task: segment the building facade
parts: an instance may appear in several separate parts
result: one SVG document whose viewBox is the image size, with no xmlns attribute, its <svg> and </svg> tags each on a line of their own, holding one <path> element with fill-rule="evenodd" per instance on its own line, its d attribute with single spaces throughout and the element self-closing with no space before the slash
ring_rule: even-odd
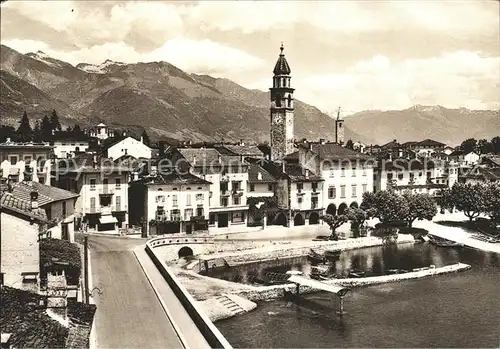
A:
<svg viewBox="0 0 500 349">
<path fill-rule="evenodd" d="M 271 105 L 270 110 L 270 131 L 271 159 L 274 161 L 280 160 L 287 155 L 294 152 L 294 103 L 293 94 L 294 90 L 291 86 L 291 70 L 283 52 L 283 45 L 280 46 L 280 54 L 273 71 L 273 86 L 270 90 Z"/>
<path fill-rule="evenodd" d="M 72 139 L 66 138 L 68 139 L 63 139 L 55 140 L 51 142 L 46 142 L 47 145 L 53 146 L 53 153 L 56 158 L 73 158 L 76 154 L 87 151 L 89 147 L 89 143 L 88 139 L 79 138 Z"/>
<path fill-rule="evenodd" d="M 49 185 L 51 184 L 51 159 L 53 155 L 53 147 L 40 144 L 31 144 L 33 143 L 24 144 L 14 143 L 7 140 L 7 142 L 0 144 L 0 177 L 9 179 L 14 182 L 27 181 L 33 181 Z"/>
<path fill-rule="evenodd" d="M 142 138 L 139 141 L 132 137 L 125 137 L 127 138 L 118 141 L 107 148 L 107 154 L 108 158 L 115 160 L 123 156 L 132 156 L 137 159 L 141 158 L 150 159 L 152 156 L 152 149 L 145 144 L 144 145 Z"/>
</svg>

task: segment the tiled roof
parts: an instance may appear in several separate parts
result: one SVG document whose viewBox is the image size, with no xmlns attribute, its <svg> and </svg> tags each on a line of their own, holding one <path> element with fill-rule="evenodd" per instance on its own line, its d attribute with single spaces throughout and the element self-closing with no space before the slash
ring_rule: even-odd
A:
<svg viewBox="0 0 500 349">
<path fill-rule="evenodd" d="M 310 144 L 311 148 L 311 151 L 319 155 L 320 158 L 324 160 L 349 160 L 356 159 L 365 160 L 369 158 L 367 156 L 353 150 L 346 148 L 334 143 L 327 143 L 323 144 L 316 143 Z M 309 146 L 306 144 L 300 144 L 301 147 L 307 148 Z"/>
<path fill-rule="evenodd" d="M 269 172 L 272 177 L 277 178 L 287 178 L 294 182 L 310 182 L 323 181 L 322 178 L 311 171 L 309 171 L 309 176 L 306 177 L 306 170 L 303 166 L 298 163 L 285 163 L 283 172 L 283 166 L 282 164 L 266 160 L 262 160 L 260 163 L 261 166 Z"/>
<path fill-rule="evenodd" d="M 0 202 L 0 207 L 4 210 L 14 212 L 22 215 L 28 218 L 32 218 L 43 222 L 47 222 L 47 218 L 45 210 L 41 208 L 31 209 L 31 201 L 18 198 L 8 192 L 1 193 Z"/>
<path fill-rule="evenodd" d="M 263 157 L 263 153 L 257 146 L 245 145 L 224 145 L 224 146 L 220 148 L 224 148 L 228 150 L 231 154 L 238 155 L 253 157 Z"/>
<path fill-rule="evenodd" d="M 38 194 L 38 202 L 39 206 L 43 206 L 50 203 L 69 199 L 78 197 L 80 195 L 75 193 L 62 189 L 42 184 L 37 182 L 30 181 L 28 182 L 20 182 L 12 184 L 12 189 L 11 193 L 14 197 L 30 202 L 31 200 L 30 194 L 35 190 Z"/>
<path fill-rule="evenodd" d="M 483 157 L 483 161 L 484 160 L 491 163 L 494 166 L 500 167 L 500 155 L 486 155 Z"/>
<path fill-rule="evenodd" d="M 280 48 L 280 54 L 275 66 L 273 72 L 276 75 L 290 75 L 291 71 L 291 70 L 286 59 L 284 54 L 283 53 L 283 44 Z"/>
<path fill-rule="evenodd" d="M 428 139 L 422 141 L 417 143 L 420 146 L 427 146 L 444 147 L 445 145 L 445 144 L 434 140 Z"/>
<path fill-rule="evenodd" d="M 493 168 L 477 167 L 473 169 L 467 174 L 466 174 L 465 178 L 474 179 L 478 179 L 490 181 L 500 181 L 500 168 Z"/>
<path fill-rule="evenodd" d="M 219 155 L 222 165 L 232 165 L 234 166 L 243 165 L 241 161 L 240 157 L 223 154 L 220 154 L 216 149 L 210 148 L 179 148 L 177 149 L 190 165 L 195 166 L 201 166 L 203 165 L 208 166 L 212 165 L 213 166 L 217 165 L 219 160 Z"/>
<path fill-rule="evenodd" d="M 140 180 L 142 182 L 146 184 L 171 184 L 175 185 L 190 184 L 212 184 L 212 183 L 201 178 L 193 174 L 189 173 L 182 173 L 178 171 L 171 171 L 173 172 L 158 175 L 154 177 L 147 177 Z"/>
<path fill-rule="evenodd" d="M 384 149 L 396 147 L 400 147 L 401 146 L 400 143 L 397 142 L 397 140 L 393 140 L 393 141 L 387 143 L 379 147 L 383 149 Z"/>
<path fill-rule="evenodd" d="M 82 153 L 72 158 L 68 161 L 67 159 L 60 160 L 57 167 L 65 172 L 83 172 L 88 173 L 106 171 L 114 171 L 129 172 L 132 170 L 128 167 L 116 163 L 111 159 L 106 158 L 102 157 L 96 155 L 97 164 L 94 168 L 94 154 L 90 153 Z M 68 169 L 66 166 L 68 163 L 70 166 Z M 53 173 L 57 171 L 53 169 Z"/>
<path fill-rule="evenodd" d="M 386 162 L 381 161 L 377 163 L 377 169 L 381 168 L 385 171 L 411 170 L 427 170 L 435 168 L 435 163 L 431 160 L 426 161 L 422 161 L 415 159 L 407 160 L 409 159 L 400 158 L 392 161 Z"/>
<path fill-rule="evenodd" d="M 256 160 L 255 162 L 251 163 L 249 167 L 248 174 L 248 182 L 251 183 L 275 183 L 276 179 L 265 169 L 261 166 L 259 164 Z M 259 180 L 259 172 L 261 176 Z"/>
</svg>

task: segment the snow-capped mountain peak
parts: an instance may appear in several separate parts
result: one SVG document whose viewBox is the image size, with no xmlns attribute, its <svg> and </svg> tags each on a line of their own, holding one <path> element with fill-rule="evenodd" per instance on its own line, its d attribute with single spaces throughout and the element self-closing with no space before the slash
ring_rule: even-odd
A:
<svg viewBox="0 0 500 349">
<path fill-rule="evenodd" d="M 109 68 L 113 66 L 122 66 L 126 64 L 121 62 L 116 62 L 109 59 L 108 59 L 99 65 L 90 64 L 86 63 L 81 63 L 76 66 L 78 69 L 91 73 L 104 74 L 109 72 Z"/>
</svg>

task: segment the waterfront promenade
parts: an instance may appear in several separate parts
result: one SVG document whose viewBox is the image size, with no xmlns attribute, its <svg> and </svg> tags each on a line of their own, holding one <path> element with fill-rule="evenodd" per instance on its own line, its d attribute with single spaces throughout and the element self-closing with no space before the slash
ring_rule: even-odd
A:
<svg viewBox="0 0 500 349">
<path fill-rule="evenodd" d="M 95 348 L 210 348 L 175 296 L 152 263 L 147 255 L 140 255 L 143 267 L 135 256 L 133 250 L 137 248 L 143 249 L 145 240 L 97 236 L 89 236 L 89 243 L 91 250 L 92 283 L 101 289 L 102 294 L 93 293 L 97 309 L 95 323 Z M 170 319 L 164 309 L 157 292 L 170 312 L 175 315 L 175 319 Z M 181 328 L 188 345 L 185 345 L 177 333 L 176 326 Z M 146 269 L 155 287 L 154 289 L 144 271 Z"/>
</svg>

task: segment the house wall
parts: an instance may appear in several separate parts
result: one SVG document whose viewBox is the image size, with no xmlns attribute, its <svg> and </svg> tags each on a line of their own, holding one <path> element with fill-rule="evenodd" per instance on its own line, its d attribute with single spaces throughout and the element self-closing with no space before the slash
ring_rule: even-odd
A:
<svg viewBox="0 0 500 349">
<path fill-rule="evenodd" d="M 2 177 L 7 178 L 11 175 L 16 176 L 18 182 L 25 180 L 24 173 L 27 163 L 32 173 L 32 181 L 39 182 L 47 185 L 51 185 L 51 179 L 50 175 L 51 167 L 51 163 L 50 159 L 51 149 L 42 150 L 32 149 L 27 146 L 22 149 L 8 149 L 0 151 L 0 166 L 2 174 Z"/>
<path fill-rule="evenodd" d="M 301 182 L 302 186 L 302 190 L 300 192 L 297 188 L 298 183 L 293 182 L 295 183 L 291 183 L 290 199 L 291 209 L 294 210 L 304 210 L 319 209 L 323 208 L 323 199 L 322 194 L 323 182 L 317 182 L 317 189 L 315 195 L 313 191 L 311 182 Z M 318 198 L 318 203 L 316 207 L 312 207 L 312 198 L 313 196 Z M 299 197 L 302 200 L 299 204 Z"/>
<path fill-rule="evenodd" d="M 62 141 L 54 142 L 54 155 L 58 158 L 67 158 L 68 154 L 74 156 L 77 151 L 82 152 L 86 151 L 89 147 L 88 141 L 73 140 L 71 141 Z"/>
<path fill-rule="evenodd" d="M 363 192 L 373 192 L 374 188 L 374 172 L 373 168 L 370 164 L 366 164 L 364 169 L 362 164 L 351 164 L 347 163 L 341 164 L 324 162 L 321 174 L 324 180 L 322 196 L 325 210 L 331 204 L 335 205 L 337 209 L 343 202 L 348 206 L 355 201 L 359 206 L 362 201 Z M 334 188 L 333 196 L 330 196 L 329 188 Z"/>
<path fill-rule="evenodd" d="M 269 190 L 268 183 L 248 183 L 247 189 L 248 187 L 247 197 L 270 197 L 274 196 L 274 188 L 273 190 Z M 275 187 L 275 184 L 271 183 L 272 186 Z M 253 184 L 253 191 L 251 191 L 251 189 Z"/>
<path fill-rule="evenodd" d="M 6 212 L 1 212 L 1 228 L 2 232 L 0 261 L 1 259 L 1 272 L 4 273 L 4 285 L 16 288 L 37 291 L 39 283 L 34 284 L 30 283 L 23 283 L 22 272 L 30 272 L 39 273 L 39 245 L 38 241 L 39 227 L 37 224 L 32 224 L 27 220 L 10 214 Z"/>
<path fill-rule="evenodd" d="M 115 160 L 124 155 L 130 155 L 136 158 L 146 158 L 150 159 L 152 156 L 152 149 L 146 145 L 139 141 L 131 137 L 128 137 L 116 144 L 108 148 L 108 157 Z"/>
<path fill-rule="evenodd" d="M 60 239 L 64 239 L 74 243 L 74 215 L 75 211 L 76 199 L 70 199 L 52 203 L 46 206 L 50 206 L 50 212 L 51 216 L 50 219 L 56 220 L 57 225 L 49 229 L 50 235 L 53 238 Z M 67 226 L 67 234 L 63 234 L 63 225 Z M 64 213 L 63 205 L 66 207 L 66 212 Z"/>
<path fill-rule="evenodd" d="M 473 152 L 472 152 L 465 155 L 464 154 L 463 161 L 463 165 L 468 165 L 466 166 L 474 165 L 478 164 L 480 157 L 479 155 Z"/>
</svg>

